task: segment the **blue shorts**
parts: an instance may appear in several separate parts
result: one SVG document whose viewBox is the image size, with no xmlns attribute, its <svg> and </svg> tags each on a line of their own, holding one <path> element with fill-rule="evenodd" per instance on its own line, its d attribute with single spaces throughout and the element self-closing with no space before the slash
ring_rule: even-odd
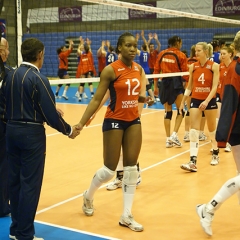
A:
<svg viewBox="0 0 240 240">
<path fill-rule="evenodd" d="M 58 75 L 61 80 L 64 76 L 68 75 L 68 73 L 66 69 L 58 69 Z"/>
<path fill-rule="evenodd" d="M 103 123 L 102 130 L 103 132 L 111 130 L 124 130 L 124 131 L 129 127 L 132 125 L 137 124 L 141 124 L 140 118 L 138 118 L 132 121 L 126 121 L 114 119 L 109 118 L 105 118 Z"/>
<path fill-rule="evenodd" d="M 191 99 L 190 108 L 199 108 L 200 104 L 205 100 L 201 100 L 193 98 Z M 212 98 L 208 104 L 205 110 L 216 109 L 218 108 L 216 102 L 216 98 Z"/>
</svg>

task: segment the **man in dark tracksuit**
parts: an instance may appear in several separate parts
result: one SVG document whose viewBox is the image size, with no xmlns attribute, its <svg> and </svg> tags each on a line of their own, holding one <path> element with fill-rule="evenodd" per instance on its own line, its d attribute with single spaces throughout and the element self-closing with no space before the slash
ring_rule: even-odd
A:
<svg viewBox="0 0 240 240">
<path fill-rule="evenodd" d="M 3 114 L 3 110 L 4 106 L 2 100 L 0 103 L 0 217 L 4 217 L 10 213 L 9 197 L 8 178 L 8 165 L 6 151 L 6 139 L 5 134 L 6 126 L 6 122 L 5 118 Z M 0 59 L 1 64 L 0 73 L 2 77 L 3 75 L 1 74 L 8 73 L 11 69 L 12 71 L 12 68 L 6 65 L 7 57 L 8 59 L 9 52 L 8 48 L 9 48 L 7 39 L 1 38 L 0 43 L 0 53 L 1 61 Z M 0 78 L 0 81 L 2 81 L 2 78 Z M 1 93 L 1 89 L 0 87 L 0 91 Z"/>
<path fill-rule="evenodd" d="M 48 80 L 48 79 L 38 71 L 42 67 L 44 56 L 44 46 L 42 42 L 34 38 L 29 38 L 22 43 L 21 50 L 23 61 L 19 68 L 8 73 L 4 79 L 2 89 L 4 97 L 6 101 L 6 116 L 7 120 L 6 133 L 7 155 L 9 163 L 9 184 L 12 222 L 10 228 L 9 239 L 26 240 L 42 240 L 44 239 L 35 237 L 34 220 L 39 199 L 42 183 L 46 151 L 46 138 L 44 122 L 73 139 L 80 132 L 65 122 L 61 115 L 57 110 L 55 104 L 55 98 Z"/>
</svg>

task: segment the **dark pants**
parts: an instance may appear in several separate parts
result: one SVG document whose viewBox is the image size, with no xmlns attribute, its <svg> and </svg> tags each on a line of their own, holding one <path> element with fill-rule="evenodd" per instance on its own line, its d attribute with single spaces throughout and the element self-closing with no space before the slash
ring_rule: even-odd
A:
<svg viewBox="0 0 240 240">
<path fill-rule="evenodd" d="M 39 200 L 42 183 L 44 168 L 46 149 L 46 140 L 45 129 L 43 125 L 38 125 L 22 123 L 14 123 L 8 122 L 6 129 L 7 155 L 9 162 L 9 186 L 10 194 L 11 212 L 12 222 L 10 228 L 10 234 L 14 236 L 19 240 L 32 240 L 35 233 L 34 226 L 34 220 Z"/>
<path fill-rule="evenodd" d="M 4 123 L 0 120 L 0 217 L 3 217 L 10 213 L 9 197 L 8 178 L 8 165 L 6 151 L 6 144 L 5 129 L 6 127 Z"/>
</svg>

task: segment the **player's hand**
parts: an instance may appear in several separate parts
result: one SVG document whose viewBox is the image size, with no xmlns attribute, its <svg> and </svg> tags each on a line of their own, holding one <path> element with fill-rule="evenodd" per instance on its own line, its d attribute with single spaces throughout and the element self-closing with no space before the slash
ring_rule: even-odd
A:
<svg viewBox="0 0 240 240">
<path fill-rule="evenodd" d="M 148 106 L 152 106 L 154 103 L 154 99 L 152 97 L 148 96 L 147 98 L 146 96 L 145 102 Z"/>
<path fill-rule="evenodd" d="M 72 139 L 73 139 L 80 134 L 80 131 L 76 126 L 75 124 L 73 127 L 72 125 L 72 134 L 68 137 Z"/>
</svg>

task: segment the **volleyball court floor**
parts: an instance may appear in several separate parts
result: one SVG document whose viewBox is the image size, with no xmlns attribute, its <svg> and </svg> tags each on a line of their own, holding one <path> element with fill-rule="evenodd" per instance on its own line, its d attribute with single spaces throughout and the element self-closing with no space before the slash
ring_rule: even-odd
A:
<svg viewBox="0 0 240 240">
<path fill-rule="evenodd" d="M 96 193 L 94 202 L 95 212 L 94 217 L 86 217 L 82 212 L 82 194 L 88 187 L 95 171 L 102 166 L 102 136 L 101 127 L 105 111 L 105 107 L 101 110 L 88 128 L 84 129 L 76 139 L 72 140 L 67 138 L 50 127 L 46 126 L 47 144 L 47 156 L 42 191 L 35 220 L 36 235 L 47 240 L 71 240 L 120 239 L 178 240 L 209 239 L 202 231 L 195 209 L 196 204 L 203 203 L 210 199 L 213 195 L 226 180 L 235 175 L 235 168 L 231 153 L 225 153 L 221 150 L 220 156 L 221 160 L 220 164 L 215 167 L 209 165 L 211 156 L 209 150 L 211 146 L 208 140 L 200 143 L 198 173 L 186 173 L 179 168 L 180 164 L 189 161 L 189 144 L 184 144 L 182 148 L 165 149 L 165 133 L 163 125 L 163 107 L 159 102 L 150 107 L 142 112 L 143 144 L 139 158 L 143 181 L 137 190 L 133 207 L 133 212 L 135 219 L 144 225 L 144 231 L 140 233 L 133 232 L 129 229 L 118 226 L 118 222 L 122 207 L 122 189 L 110 192 L 105 190 L 106 184 Z M 239 233 L 238 223 L 240 219 L 236 206 L 238 206 L 236 196 L 222 207 L 213 225 L 214 239 L 229 239 L 233 240 L 238 239 Z M 69 100 L 57 99 L 57 106 L 63 110 L 65 120 L 71 124 L 76 124 L 80 119 L 90 99 L 84 99 L 80 103 L 75 96 L 76 88 L 70 87 L 68 94 Z M 8 240 L 10 217 L 0 218 L 0 240 Z M 179 138 L 183 140 L 184 130 L 184 122 L 179 132 Z M 233 225 L 229 219 L 235 219 Z M 87 87 L 86 94 L 90 95 Z"/>
</svg>

